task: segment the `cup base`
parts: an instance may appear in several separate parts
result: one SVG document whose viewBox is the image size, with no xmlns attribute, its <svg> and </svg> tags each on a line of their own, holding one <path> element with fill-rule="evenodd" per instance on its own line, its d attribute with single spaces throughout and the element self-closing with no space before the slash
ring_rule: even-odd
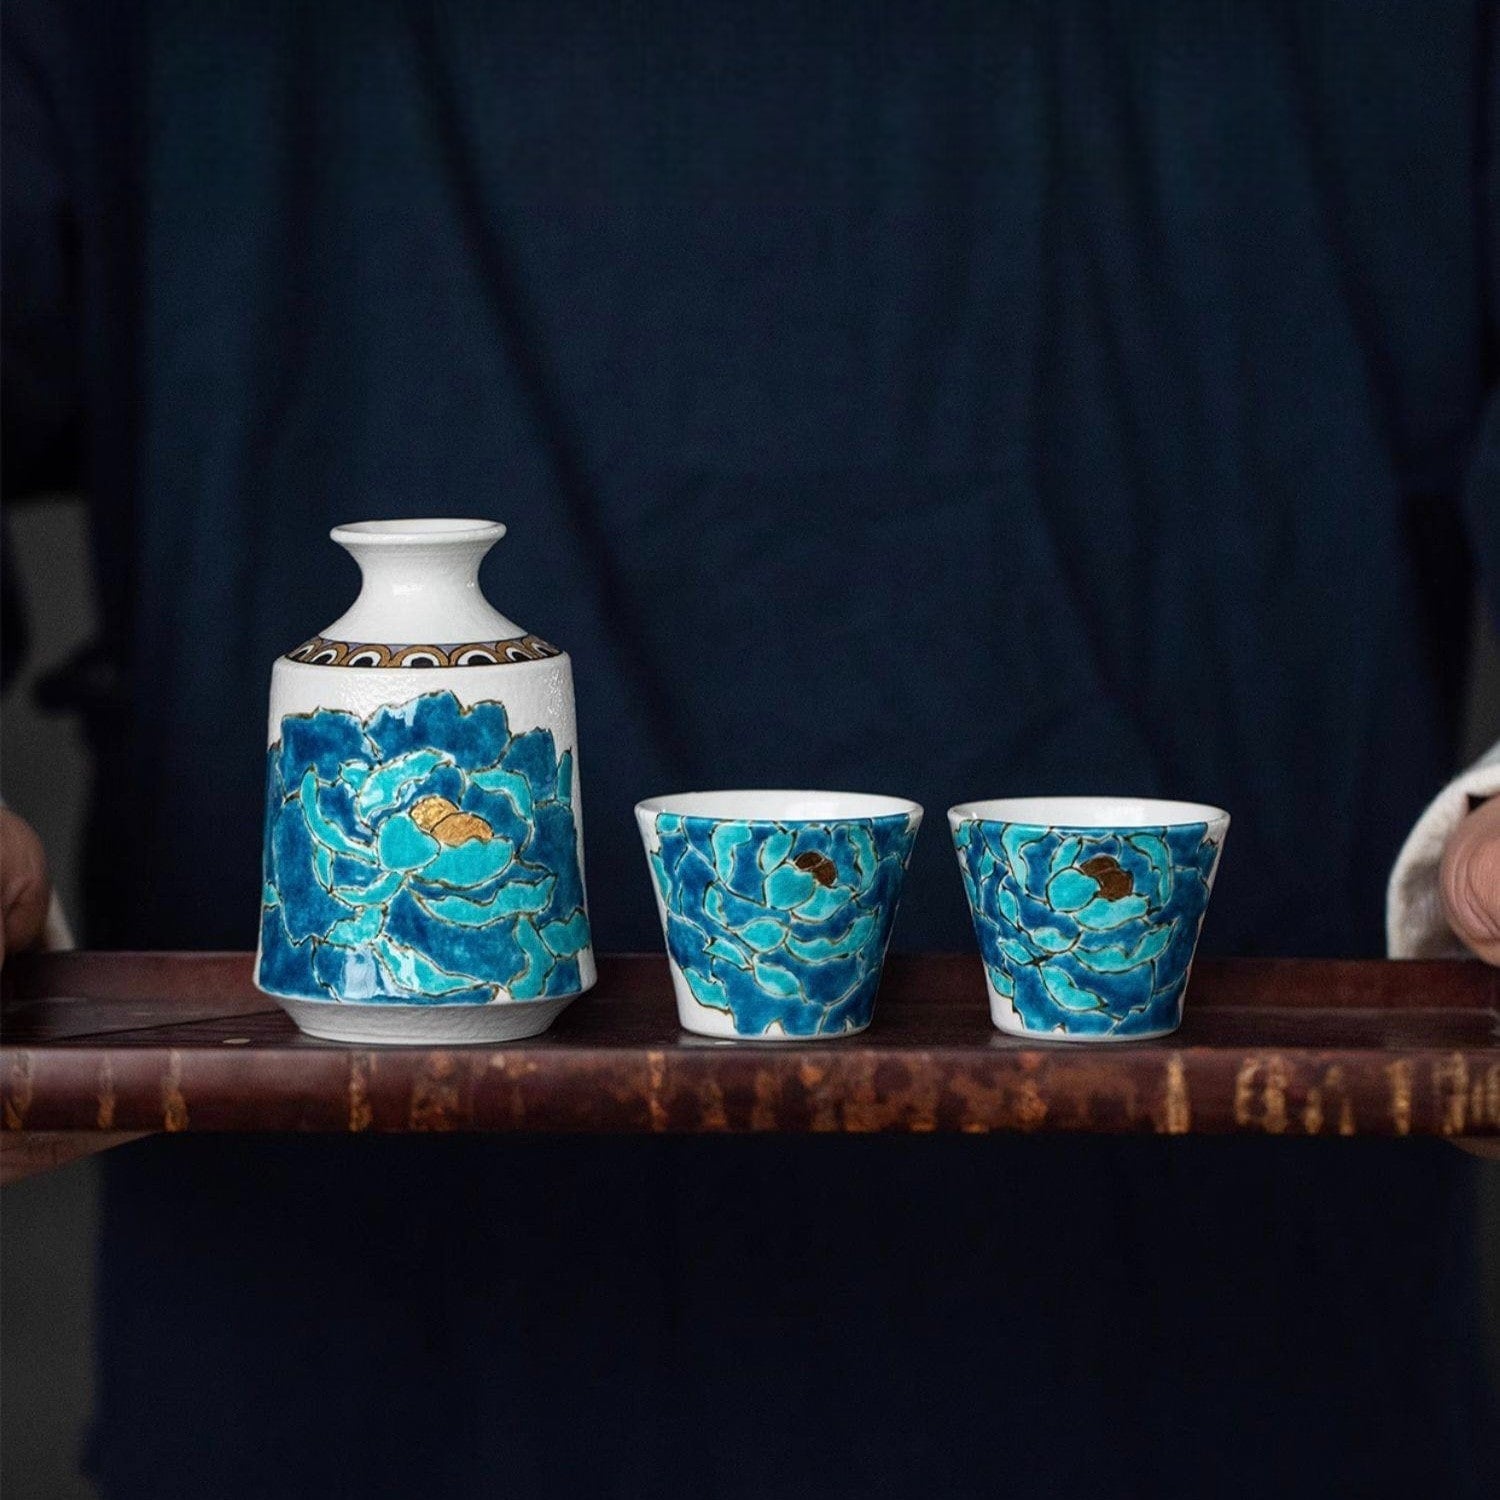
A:
<svg viewBox="0 0 1500 1500">
<path fill-rule="evenodd" d="M 716 1029 L 710 1024 L 695 1023 L 687 1018 L 679 1007 L 679 1023 L 684 1031 L 695 1037 L 709 1038 L 718 1041 L 752 1044 L 762 1043 L 779 1046 L 791 1044 L 826 1044 L 862 1034 L 870 1027 L 868 1022 L 858 1027 L 836 1032 L 815 1033 L 807 1035 L 791 1034 L 779 1031 L 754 1034 L 741 1033 L 730 1029 Z"/>
<path fill-rule="evenodd" d="M 306 1035 L 323 1040 L 355 1044 L 447 1046 L 509 1042 L 533 1037 L 545 1032 L 577 995 L 542 1000 L 478 1005 L 424 1005 L 349 1003 L 309 1000 L 272 996 Z"/>
<path fill-rule="evenodd" d="M 1120 1045 L 1155 1040 L 1171 1035 L 1180 1028 L 1180 1021 L 1169 1027 L 1147 1032 L 1134 1032 L 1126 1034 L 1074 1034 L 1058 1031 L 1041 1031 L 1028 1029 L 1018 1024 L 1004 1024 L 992 1015 L 992 1023 L 997 1031 L 1008 1037 L 1035 1043 L 1050 1044 L 1054 1043 L 1074 1045 Z"/>
</svg>

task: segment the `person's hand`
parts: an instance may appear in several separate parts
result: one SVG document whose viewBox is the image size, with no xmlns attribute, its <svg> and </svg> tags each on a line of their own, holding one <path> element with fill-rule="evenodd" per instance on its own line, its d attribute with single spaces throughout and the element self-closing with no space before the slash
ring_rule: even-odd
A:
<svg viewBox="0 0 1500 1500">
<path fill-rule="evenodd" d="M 1478 957 L 1491 964 L 1500 965 L 1500 797 L 1489 800 L 1468 814 L 1451 835 L 1445 847 L 1440 874 L 1440 890 L 1445 915 L 1454 933 Z"/>
<path fill-rule="evenodd" d="M 1444 912 L 1453 931 L 1472 952 L 1490 964 L 1500 965 L 1500 796 L 1471 811 L 1451 834 L 1446 845 L 1440 871 L 1440 890 Z M 1465 1151 L 1488 1160 L 1500 1160 L 1500 1140 L 1457 1141 Z"/>
<path fill-rule="evenodd" d="M 45 854 L 40 839 L 30 825 L 8 809 L 0 808 L 0 916 L 0 964 L 6 955 L 36 945 L 41 939 L 45 929 L 51 897 L 51 887 Z"/>
</svg>

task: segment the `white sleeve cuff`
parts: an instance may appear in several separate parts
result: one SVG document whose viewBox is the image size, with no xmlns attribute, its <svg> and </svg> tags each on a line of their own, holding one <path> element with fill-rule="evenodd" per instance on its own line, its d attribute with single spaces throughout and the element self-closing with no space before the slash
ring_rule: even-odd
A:
<svg viewBox="0 0 1500 1500">
<path fill-rule="evenodd" d="M 1445 787 L 1421 815 L 1399 853 L 1388 884 L 1386 916 L 1388 954 L 1394 958 L 1427 958 L 1467 956 L 1467 951 L 1450 929 L 1442 908 L 1439 887 L 1439 869 L 1448 837 L 1476 803 L 1500 794 L 1500 744 L 1495 745 L 1488 754 Z"/>
</svg>

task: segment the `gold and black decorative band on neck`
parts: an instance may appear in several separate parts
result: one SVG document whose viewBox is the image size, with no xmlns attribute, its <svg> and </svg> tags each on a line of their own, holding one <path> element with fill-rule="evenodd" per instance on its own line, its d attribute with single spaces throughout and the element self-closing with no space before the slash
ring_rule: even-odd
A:
<svg viewBox="0 0 1500 1500">
<path fill-rule="evenodd" d="M 344 642 L 315 637 L 285 654 L 287 659 L 308 665 L 359 668 L 437 668 L 503 665 L 542 660 L 562 654 L 559 649 L 533 633 L 507 640 L 450 644 L 389 644 Z"/>
</svg>

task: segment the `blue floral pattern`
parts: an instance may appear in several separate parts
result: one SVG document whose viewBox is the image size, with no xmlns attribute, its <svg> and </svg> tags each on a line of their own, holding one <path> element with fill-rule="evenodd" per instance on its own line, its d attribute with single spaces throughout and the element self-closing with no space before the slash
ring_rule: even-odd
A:
<svg viewBox="0 0 1500 1500">
<path fill-rule="evenodd" d="M 1180 1022 L 1181 1003 L 1220 848 L 1206 823 L 1111 831 L 1055 828 L 971 819 L 958 825 L 955 840 L 982 956 L 991 983 L 1028 1032 L 1125 1037 L 1169 1031 Z"/>
<path fill-rule="evenodd" d="M 504 706 L 486 701 L 464 709 L 452 692 L 435 692 L 373 714 L 367 721 L 339 709 L 286 718 L 268 757 L 259 984 L 272 993 L 301 999 L 439 1004 L 541 999 L 576 994 L 582 987 L 578 958 L 591 942 L 577 849 L 571 751 L 558 756 L 549 729 L 511 734 Z"/>
<path fill-rule="evenodd" d="M 819 823 L 726 820 L 662 813 L 654 820 L 658 846 L 648 855 L 664 907 L 667 948 L 699 1004 L 730 1014 L 738 1035 L 761 1036 L 777 1025 L 789 1036 L 827 1035 L 863 1029 L 869 1023 L 915 828 L 905 815 Z"/>
</svg>

